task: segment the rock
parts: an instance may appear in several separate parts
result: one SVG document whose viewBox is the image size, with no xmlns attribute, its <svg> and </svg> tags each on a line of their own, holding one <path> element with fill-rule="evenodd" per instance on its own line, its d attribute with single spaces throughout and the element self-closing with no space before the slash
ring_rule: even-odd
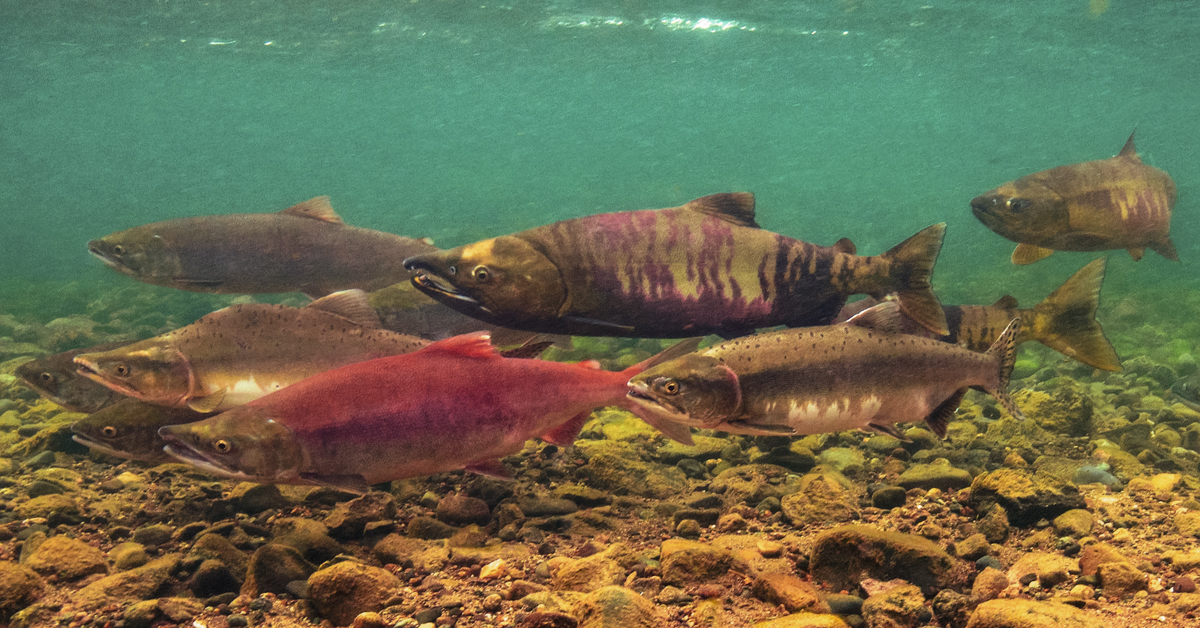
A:
<svg viewBox="0 0 1200 628">
<path fill-rule="evenodd" d="M 1066 512 L 1054 519 L 1053 523 L 1056 533 L 1061 536 L 1070 536 L 1077 539 L 1090 534 L 1094 521 L 1092 514 L 1088 511 L 1083 509 L 1074 509 Z"/>
<path fill-rule="evenodd" d="M 544 517 L 568 515 L 577 512 L 579 508 L 574 501 L 563 498 L 525 498 L 518 500 L 518 506 L 526 517 Z"/>
<path fill-rule="evenodd" d="M 779 500 L 800 490 L 799 477 L 786 468 L 780 466 L 767 464 L 751 464 L 731 468 L 720 473 L 711 481 L 711 490 L 722 495 L 727 506 L 745 504 L 754 507 L 767 498 L 774 498 Z"/>
<path fill-rule="evenodd" d="M 928 616 L 924 604 L 926 600 L 916 585 L 905 584 L 890 588 L 883 592 L 872 595 L 865 600 L 862 609 L 862 616 L 869 626 L 881 628 L 914 628 L 927 622 L 921 620 L 923 615 Z"/>
<path fill-rule="evenodd" d="M 517 628 L 577 628 L 579 622 L 573 617 L 563 613 L 548 611 L 540 611 L 527 614 L 517 625 Z"/>
<path fill-rule="evenodd" d="M 970 616 L 980 601 L 948 589 L 939 592 L 931 602 L 931 609 L 940 626 L 947 628 L 965 628 L 969 622 Z"/>
<path fill-rule="evenodd" d="M 630 494 L 655 499 L 666 499 L 684 492 L 689 486 L 685 473 L 675 467 L 666 467 L 650 464 L 604 451 L 598 451 L 588 459 L 588 464 L 578 469 L 576 473 L 596 488 L 607 490 L 619 495 Z"/>
<path fill-rule="evenodd" d="M 343 547 L 330 536 L 327 526 L 319 522 L 304 518 L 293 517 L 278 519 L 273 529 L 271 542 L 292 547 L 301 553 L 305 559 L 313 563 L 318 564 L 331 559 L 343 552 Z M 343 517 L 342 522 L 347 521 Z"/>
<path fill-rule="evenodd" d="M 140 602 L 130 605 L 126 610 L 123 617 L 125 628 L 151 628 L 156 622 L 165 621 L 178 624 L 188 622 L 204 610 L 203 604 L 198 600 L 185 598 L 170 597 Z"/>
<path fill-rule="evenodd" d="M 1124 562 L 1109 562 L 1099 564 L 1097 574 L 1105 596 L 1111 599 L 1122 599 L 1127 596 L 1131 596 L 1138 592 L 1148 590 L 1148 575 L 1137 569 L 1134 565 Z"/>
<path fill-rule="evenodd" d="M 734 559 L 732 552 L 700 542 L 678 539 L 663 541 L 660 552 L 663 582 L 672 585 L 686 585 L 711 582 L 727 572 L 733 565 Z"/>
<path fill-rule="evenodd" d="M 787 496 L 782 500 L 781 506 L 783 514 L 793 525 L 800 527 L 811 524 L 849 521 L 858 517 L 857 500 L 854 495 L 847 490 L 838 476 L 828 473 L 819 474 L 811 473 L 800 479 L 798 492 Z"/>
<path fill-rule="evenodd" d="M 676 528 L 676 534 L 682 537 L 692 539 L 698 539 L 702 533 L 702 528 L 699 522 L 693 519 L 685 519 L 680 521 Z"/>
<path fill-rule="evenodd" d="M 714 508 L 706 508 L 702 509 L 692 508 L 684 508 L 674 513 L 673 517 L 676 523 L 689 519 L 696 521 L 699 525 L 705 527 L 712 526 L 716 524 L 721 515 L 721 510 Z"/>
<path fill-rule="evenodd" d="M 1039 426 L 1052 433 L 1076 437 L 1088 436 L 1092 427 L 1095 404 L 1085 388 L 1070 377 L 1058 377 L 1041 384 L 1039 388 L 1045 388 L 1051 392 L 1028 389 L 1018 390 L 1013 396 L 1014 401 L 1030 420 L 1036 421 Z"/>
<path fill-rule="evenodd" d="M 751 589 L 752 595 L 758 599 L 773 605 L 781 605 L 790 612 L 806 611 L 812 613 L 827 613 L 831 612 L 829 605 L 822 600 L 821 593 L 810 584 L 793 575 L 777 573 L 765 573 L 756 578 Z"/>
<path fill-rule="evenodd" d="M 115 546 L 108 552 L 108 557 L 118 571 L 122 571 L 142 566 L 148 562 L 149 558 L 146 552 L 146 548 L 139 543 L 125 542 Z"/>
<path fill-rule="evenodd" d="M 226 565 L 217 559 L 207 559 L 202 562 L 188 581 L 188 588 L 199 598 L 203 599 L 227 592 L 239 592 L 242 582 L 240 578 L 234 575 Z"/>
<path fill-rule="evenodd" d="M 723 450 L 729 443 L 728 439 L 698 435 L 693 435 L 693 445 L 688 446 L 666 438 L 656 453 L 662 462 L 673 465 L 684 459 L 691 459 L 702 461 L 720 458 Z"/>
<path fill-rule="evenodd" d="M 564 499 L 569 499 L 581 508 L 588 508 L 610 504 L 612 500 L 610 495 L 606 492 L 594 488 L 582 486 L 577 484 L 568 484 L 560 486 L 553 491 L 553 496 Z"/>
<path fill-rule="evenodd" d="M 407 529 L 407 534 L 411 537 L 419 539 L 432 540 L 449 538 L 457 531 L 456 528 L 450 526 L 435 519 L 427 517 L 415 517 L 409 523 Z"/>
<path fill-rule="evenodd" d="M 840 473 L 856 473 L 862 470 L 864 461 L 863 453 L 859 449 L 844 447 L 832 447 L 821 452 L 816 458 L 816 462 L 821 465 L 825 465 Z"/>
<path fill-rule="evenodd" d="M 971 591 L 972 596 L 985 601 L 997 598 L 1011 583 L 1007 576 L 996 568 L 988 567 L 977 575 Z"/>
<path fill-rule="evenodd" d="M 1086 576 L 1096 575 L 1100 565 L 1108 563 L 1130 563 L 1129 559 L 1111 546 L 1103 543 L 1096 543 L 1086 546 L 1079 557 L 1079 563 L 1081 575 Z"/>
<path fill-rule="evenodd" d="M 730 513 L 719 517 L 716 526 L 717 532 L 728 533 L 740 531 L 746 529 L 748 524 L 744 517 L 736 513 Z"/>
<path fill-rule="evenodd" d="M 621 586 L 607 586 L 592 592 L 573 605 L 571 614 L 579 619 L 579 628 L 658 628 L 666 620 L 658 611 L 653 603 L 635 592 Z"/>
<path fill-rule="evenodd" d="M 1053 519 L 1069 510 L 1086 507 L 1084 501 L 1074 486 L 1047 474 L 1034 473 L 1027 469 L 1002 468 L 977 476 L 971 485 L 970 500 L 971 506 L 982 513 L 997 503 L 1005 508 L 1009 521 L 1018 526 L 1032 525 L 1041 519 Z"/>
<path fill-rule="evenodd" d="M 249 482 L 243 482 L 234 487 L 230 494 L 230 498 L 236 505 L 238 511 L 251 514 L 256 514 L 268 510 L 281 510 L 291 506 L 292 502 L 285 497 L 277 486 L 272 484 L 257 484 Z"/>
<path fill-rule="evenodd" d="M 957 562 L 932 541 L 914 535 L 882 531 L 867 525 L 850 525 L 831 529 L 821 533 L 814 539 L 809 569 L 814 579 L 823 583 L 833 590 L 853 590 L 864 577 L 885 581 L 895 578 L 903 578 L 931 594 L 940 588 L 960 586 L 964 577 L 963 570 L 956 570 Z"/>
<path fill-rule="evenodd" d="M 977 521 L 977 528 L 985 537 L 989 543 L 1002 543 L 1008 538 L 1010 531 L 1010 526 L 1006 509 L 998 504 L 991 507 L 982 518 Z"/>
<path fill-rule="evenodd" d="M 45 589 L 45 585 L 41 577 L 34 571 L 26 567 L 10 561 L 0 561 L 0 618 L 5 618 L 34 602 L 41 597 Z"/>
<path fill-rule="evenodd" d="M 525 608 L 532 610 L 540 608 L 547 611 L 562 612 L 569 612 L 576 603 L 584 598 L 585 594 L 576 592 L 564 591 L 543 591 L 529 594 L 520 601 Z"/>
<path fill-rule="evenodd" d="M 836 615 L 824 614 L 799 613 L 756 623 L 751 628 L 851 628 L 841 617 Z"/>
<path fill-rule="evenodd" d="M 374 491 L 360 497 L 344 502 L 338 503 L 325 519 L 324 523 L 332 537 L 345 540 L 361 538 L 368 523 L 394 519 L 397 511 L 394 498 L 388 492 Z M 481 500 L 468 497 L 462 498 L 483 504 L 484 522 L 485 524 L 489 513 L 486 506 Z M 441 507 L 439 503 L 439 517 L 441 517 Z"/>
<path fill-rule="evenodd" d="M 256 597 L 263 593 L 285 593 L 289 582 L 297 580 L 306 580 L 316 570 L 315 566 L 304 558 L 295 548 L 277 543 L 269 543 L 257 549 L 251 557 L 246 572 L 245 580 L 241 588 L 241 595 Z"/>
<path fill-rule="evenodd" d="M 977 560 L 988 554 L 990 550 L 990 546 L 985 536 L 980 533 L 976 533 L 959 542 L 954 545 L 954 555 L 963 559 L 973 561 Z"/>
<path fill-rule="evenodd" d="M 107 560 L 103 552 L 79 540 L 63 536 L 53 536 L 42 543 L 24 565 L 44 576 L 53 575 L 64 581 L 76 580 L 92 574 L 107 574 L 109 570 Z"/>
<path fill-rule="evenodd" d="M 156 524 L 138 528 L 133 532 L 132 541 L 148 547 L 155 547 L 169 542 L 172 538 L 175 532 L 175 527 L 163 524 Z"/>
<path fill-rule="evenodd" d="M 865 600 L 857 595 L 841 594 L 831 594 L 824 595 L 824 599 L 830 607 L 832 613 L 838 615 L 861 615 L 862 606 Z"/>
<path fill-rule="evenodd" d="M 177 569 L 181 559 L 180 554 L 169 554 L 158 558 L 140 567 L 116 573 L 102 578 L 73 593 L 70 597 L 71 602 L 81 610 L 94 610 L 112 603 L 125 603 L 136 600 L 144 600 L 152 597 L 158 592 L 171 580 L 171 576 Z"/>
<path fill-rule="evenodd" d="M 458 493 L 445 496 L 439 501 L 436 511 L 437 519 L 449 525 L 460 526 L 473 524 L 480 525 L 486 525 L 491 517 L 490 509 L 483 500 Z"/>
<path fill-rule="evenodd" d="M 1008 571 L 1007 576 L 1010 581 L 1019 582 L 1027 575 L 1034 574 L 1042 588 L 1049 589 L 1061 583 L 1069 580 L 1072 576 L 1080 573 L 1080 568 L 1077 560 L 1052 553 L 1042 552 L 1030 552 L 1021 556 Z"/>
<path fill-rule="evenodd" d="M 386 602 L 402 584 L 394 575 L 383 569 L 351 561 L 338 563 L 314 573 L 309 578 L 309 599 L 320 614 L 337 625 L 349 625 L 359 613 L 371 611 L 378 611 L 384 608 Z"/>
<path fill-rule="evenodd" d="M 416 568 L 431 572 L 440 570 L 449 561 L 449 551 L 444 542 L 431 542 L 409 537 L 405 537 L 395 534 L 390 534 L 374 545 L 373 552 L 378 560 L 383 564 L 410 565 Z"/>
<path fill-rule="evenodd" d="M 1200 512 L 1194 511 L 1189 511 L 1178 514 L 1175 518 L 1174 523 L 1175 529 L 1180 535 L 1185 537 L 1200 538 Z"/>
<path fill-rule="evenodd" d="M 907 492 L 903 488 L 896 486 L 885 486 L 875 491 L 871 496 L 872 506 L 880 509 L 887 510 L 904 506 L 907 499 Z"/>
<path fill-rule="evenodd" d="M 215 559 L 220 561 L 228 567 L 234 574 L 245 574 L 249 560 L 246 554 L 233 545 L 227 538 L 217 533 L 209 532 L 201 535 L 193 545 L 188 555 L 190 557 L 199 557 L 203 559 Z"/>
<path fill-rule="evenodd" d="M 60 520 L 64 517 L 78 519 L 79 509 L 76 503 L 70 496 L 62 494 L 50 494 L 31 499 L 27 502 L 16 505 L 15 512 L 18 518 L 26 519 L 31 518 L 45 518 L 49 520 Z"/>
<path fill-rule="evenodd" d="M 623 583 L 629 570 L 637 560 L 629 547 L 621 543 L 612 545 L 604 551 L 581 559 L 555 559 L 562 561 L 553 574 L 552 581 L 554 590 L 586 593 L 603 587 Z"/>
<path fill-rule="evenodd" d="M 1020 599 L 1000 599 L 982 603 L 972 615 L 966 628 L 1104 628 L 1108 625 L 1101 617 L 1069 605 L 1053 602 L 1042 602 Z"/>
<path fill-rule="evenodd" d="M 938 488 L 942 490 L 961 489 L 971 485 L 972 479 L 970 472 L 951 466 L 949 461 L 942 459 L 938 463 L 930 464 L 914 464 L 902 473 L 897 482 L 899 486 L 907 490 L 915 488 L 926 489 Z"/>
</svg>

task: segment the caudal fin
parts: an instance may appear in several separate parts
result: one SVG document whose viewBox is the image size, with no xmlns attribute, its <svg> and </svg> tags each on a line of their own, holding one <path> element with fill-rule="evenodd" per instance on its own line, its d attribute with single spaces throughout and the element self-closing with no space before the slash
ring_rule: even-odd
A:
<svg viewBox="0 0 1200 628">
<path fill-rule="evenodd" d="M 986 355 L 995 359 L 997 363 L 998 377 L 995 389 L 984 389 L 990 394 L 1015 418 L 1022 420 L 1026 418 L 1009 395 L 1008 388 L 1016 357 L 1017 339 L 1021 324 L 1021 318 L 1014 318 L 987 351 Z"/>
<path fill-rule="evenodd" d="M 1111 371 L 1120 371 L 1122 367 L 1117 353 L 1106 337 L 1100 324 L 1095 318 L 1107 260 L 1100 257 L 1080 269 L 1044 300 L 1033 308 L 1034 318 L 1032 329 L 1034 339 L 1063 354 L 1095 368 Z"/>
<path fill-rule="evenodd" d="M 945 235 L 946 223 L 939 223 L 924 229 L 881 255 L 891 263 L 889 292 L 894 291 L 899 297 L 901 309 L 906 315 L 924 327 L 939 335 L 947 335 L 949 331 L 945 315 L 938 299 L 932 290 L 931 277 Z M 871 295 L 883 299 L 883 294 Z"/>
</svg>

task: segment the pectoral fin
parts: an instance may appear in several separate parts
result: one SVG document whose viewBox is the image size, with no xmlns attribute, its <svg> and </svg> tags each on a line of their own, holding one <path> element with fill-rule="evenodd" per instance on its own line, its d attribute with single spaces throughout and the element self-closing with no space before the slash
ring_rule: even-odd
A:
<svg viewBox="0 0 1200 628">
<path fill-rule="evenodd" d="M 1020 265 L 1026 265 L 1034 263 L 1053 254 L 1053 250 L 1028 244 L 1022 243 L 1017 245 L 1012 255 L 1011 260 L 1013 264 Z"/>
<path fill-rule="evenodd" d="M 694 443 L 689 427 L 683 424 L 665 420 L 661 420 L 649 413 L 639 414 L 635 412 L 636 415 L 648 424 L 669 438 L 687 446 L 692 446 Z"/>
<path fill-rule="evenodd" d="M 209 413 L 214 412 L 224 399 L 225 393 L 225 388 L 204 397 L 193 397 L 187 401 L 187 406 L 194 411 L 202 413 Z"/>
<path fill-rule="evenodd" d="M 1178 262 L 1179 260 L 1175 246 L 1169 235 L 1162 240 L 1149 244 L 1148 247 L 1170 261 Z"/>
<path fill-rule="evenodd" d="M 312 473 L 300 473 L 301 478 L 316 485 L 325 486 L 352 493 L 362 495 L 368 493 L 370 488 L 365 479 L 362 475 L 324 475 Z"/>
<path fill-rule="evenodd" d="M 911 442 L 911 440 L 897 430 L 894 424 L 869 423 L 867 428 L 871 431 L 891 436 L 903 442 Z"/>
<path fill-rule="evenodd" d="M 512 473 L 499 459 L 493 458 L 476 461 L 463 467 L 470 472 L 485 476 L 503 480 L 511 480 L 515 478 Z"/>
<path fill-rule="evenodd" d="M 1140 261 L 1144 255 L 1146 249 L 1142 248 L 1130 248 L 1127 249 L 1130 256 L 1134 261 Z"/>
</svg>

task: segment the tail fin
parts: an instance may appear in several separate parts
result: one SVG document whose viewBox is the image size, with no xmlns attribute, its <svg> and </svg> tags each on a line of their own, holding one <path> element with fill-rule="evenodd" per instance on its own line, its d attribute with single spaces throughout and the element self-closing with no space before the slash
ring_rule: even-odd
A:
<svg viewBox="0 0 1200 628">
<path fill-rule="evenodd" d="M 1107 260 L 1099 258 L 1086 265 L 1073 275 L 1043 301 L 1033 308 L 1034 319 L 1031 332 L 1035 340 L 1065 355 L 1095 368 L 1111 371 L 1120 371 L 1122 366 L 1115 350 L 1106 337 L 1100 324 L 1095 318 Z"/>
<path fill-rule="evenodd" d="M 1015 362 L 1018 336 L 1021 324 L 1021 318 L 1014 318 L 987 351 L 986 355 L 997 360 L 998 377 L 995 389 L 985 391 L 995 397 L 1000 404 L 1015 418 L 1022 420 L 1026 418 L 1009 395 L 1008 390 L 1011 375 Z"/>
<path fill-rule="evenodd" d="M 930 279 L 945 235 L 946 223 L 939 223 L 924 229 L 881 255 L 891 263 L 890 276 L 891 280 L 890 291 L 896 292 L 899 297 L 902 311 L 909 317 L 938 335 L 947 335 L 949 331 L 945 315 L 938 299 L 932 290 Z M 873 295 L 877 298 L 883 298 L 883 294 Z"/>
</svg>

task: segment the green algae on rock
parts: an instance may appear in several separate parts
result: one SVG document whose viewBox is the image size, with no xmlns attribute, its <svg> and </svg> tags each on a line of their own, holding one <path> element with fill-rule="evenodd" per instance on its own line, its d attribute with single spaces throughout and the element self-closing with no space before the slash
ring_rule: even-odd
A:
<svg viewBox="0 0 1200 628">
<path fill-rule="evenodd" d="M 970 570 L 962 568 L 965 564 L 950 556 L 935 543 L 919 536 L 895 532 L 887 532 L 867 525 L 850 525 L 830 529 L 818 535 L 814 541 L 810 563 L 810 572 L 816 580 L 835 590 L 845 589 L 853 590 L 865 576 L 880 580 L 902 578 L 922 588 L 924 592 L 930 593 L 942 588 L 961 586 Z"/>
</svg>

